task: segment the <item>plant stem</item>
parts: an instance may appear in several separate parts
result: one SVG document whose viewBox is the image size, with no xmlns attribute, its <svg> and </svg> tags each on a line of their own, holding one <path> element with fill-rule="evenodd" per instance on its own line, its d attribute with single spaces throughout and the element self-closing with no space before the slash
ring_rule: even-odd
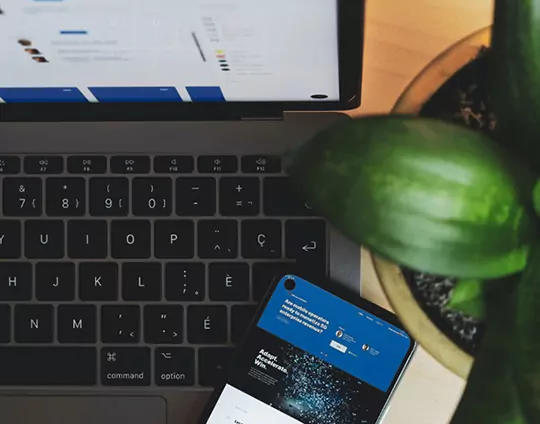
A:
<svg viewBox="0 0 540 424">
<path fill-rule="evenodd" d="M 532 424 L 540 422 L 540 339 L 538 338 L 540 322 L 540 242 L 536 243 L 529 254 L 528 263 L 518 287 L 516 322 L 517 341 L 513 361 L 516 384 L 524 413 Z"/>
<path fill-rule="evenodd" d="M 515 297 L 512 293 L 517 281 L 492 282 L 500 287 L 492 287 L 496 292 L 489 295 L 489 301 L 487 305 L 487 329 L 468 381 L 464 394 L 450 424 L 527 424 L 521 411 L 518 397 L 513 378 L 511 363 L 513 347 Z"/>
</svg>

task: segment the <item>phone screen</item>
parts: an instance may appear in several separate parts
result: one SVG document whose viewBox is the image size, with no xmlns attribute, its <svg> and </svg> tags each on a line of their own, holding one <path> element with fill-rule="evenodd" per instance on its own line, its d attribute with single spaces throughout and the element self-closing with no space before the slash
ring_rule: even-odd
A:
<svg viewBox="0 0 540 424">
<path fill-rule="evenodd" d="M 414 342 L 404 330 L 382 318 L 321 288 L 297 276 L 289 275 L 280 279 L 231 366 L 227 382 L 220 393 L 207 421 L 208 424 L 317 424 L 321 423 L 368 424 L 377 422 L 396 383 L 414 348 Z"/>
</svg>

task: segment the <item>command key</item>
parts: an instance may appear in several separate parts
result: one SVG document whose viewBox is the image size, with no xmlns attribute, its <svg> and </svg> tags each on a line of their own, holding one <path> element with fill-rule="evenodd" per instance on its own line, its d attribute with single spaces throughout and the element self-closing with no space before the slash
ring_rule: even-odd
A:
<svg viewBox="0 0 540 424">
<path fill-rule="evenodd" d="M 101 381 L 104 386 L 146 386 L 150 385 L 151 354 L 150 349 L 146 347 L 140 348 L 111 347 L 102 349 L 101 358 Z"/>
</svg>

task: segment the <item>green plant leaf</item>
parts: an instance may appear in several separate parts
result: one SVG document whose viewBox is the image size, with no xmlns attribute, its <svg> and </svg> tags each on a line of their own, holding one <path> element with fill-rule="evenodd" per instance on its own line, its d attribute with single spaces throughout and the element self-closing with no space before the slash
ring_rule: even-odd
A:
<svg viewBox="0 0 540 424">
<path fill-rule="evenodd" d="M 518 286 L 518 293 L 516 325 L 517 341 L 513 361 L 517 386 L 524 411 L 530 423 L 540 423 L 540 417 L 540 297 L 540 241 L 531 250 L 526 269 Z"/>
<path fill-rule="evenodd" d="M 514 296 L 516 281 L 500 281 L 489 283 L 491 292 L 486 303 L 487 329 L 469 377 L 465 391 L 450 424 L 527 424 L 520 407 L 518 395 L 514 382 L 511 363 L 514 346 L 514 322 L 515 296 Z"/>
<path fill-rule="evenodd" d="M 524 268 L 529 247 L 536 234 L 536 219 L 531 200 L 535 179 L 507 157 L 507 153 L 485 136 L 477 132 L 440 121 L 401 116 L 377 116 L 348 121 L 322 132 L 295 154 L 293 164 L 287 169 L 294 183 L 317 212 L 325 217 L 338 229 L 352 240 L 395 262 L 421 271 L 461 278 L 491 279 L 519 272 Z"/>
<path fill-rule="evenodd" d="M 518 155 L 536 174 L 540 176 L 540 138 L 538 120 L 540 113 L 540 0 L 496 0 L 494 22 L 492 34 L 491 57 L 492 62 L 489 67 L 491 101 L 497 117 L 497 138 L 500 142 Z"/>
<path fill-rule="evenodd" d="M 540 180 L 538 180 L 534 188 L 533 195 L 533 202 L 534 206 L 537 216 L 539 216 L 540 218 Z"/>
<path fill-rule="evenodd" d="M 457 283 L 452 292 L 450 300 L 447 305 L 448 308 L 459 311 L 479 319 L 484 318 L 485 314 L 484 291 L 484 285 L 489 283 L 479 280 L 460 280 Z"/>
</svg>

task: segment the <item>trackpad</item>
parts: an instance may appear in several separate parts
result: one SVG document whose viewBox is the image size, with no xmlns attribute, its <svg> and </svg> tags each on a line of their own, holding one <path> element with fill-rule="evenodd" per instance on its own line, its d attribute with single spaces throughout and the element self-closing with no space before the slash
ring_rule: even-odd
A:
<svg viewBox="0 0 540 424">
<path fill-rule="evenodd" d="M 160 397 L 132 397 L 70 396 L 61 397 L 55 396 L 0 396 L 0 423 L 51 424 L 117 424 L 121 423 L 138 424 L 166 424 L 166 401 Z"/>
</svg>

